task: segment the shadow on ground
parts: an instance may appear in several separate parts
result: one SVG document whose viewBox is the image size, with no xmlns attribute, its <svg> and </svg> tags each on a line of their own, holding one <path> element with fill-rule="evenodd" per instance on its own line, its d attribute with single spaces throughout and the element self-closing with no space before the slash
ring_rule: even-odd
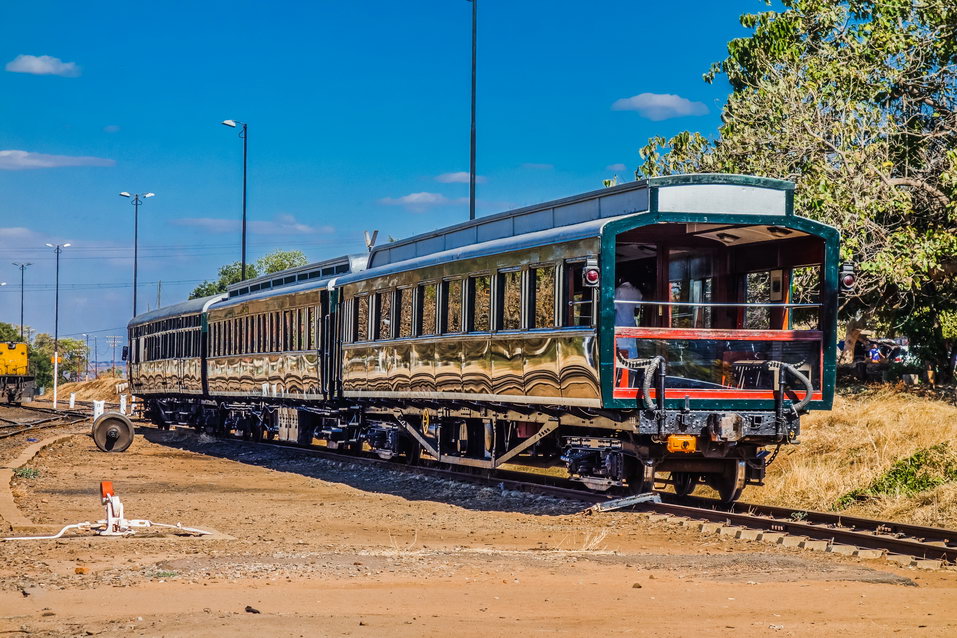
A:
<svg viewBox="0 0 957 638">
<path fill-rule="evenodd" d="M 289 447 L 251 444 L 237 439 L 215 438 L 183 429 L 165 431 L 141 426 L 136 432 L 150 442 L 181 450 L 243 463 L 345 485 L 367 492 L 394 495 L 408 500 L 440 502 L 475 511 L 495 511 L 542 515 L 567 515 L 582 511 L 586 507 L 580 502 L 506 489 L 502 486 L 483 486 L 408 472 L 379 465 L 373 466 L 352 462 L 345 456 L 341 461 L 319 457 L 307 451 Z"/>
</svg>

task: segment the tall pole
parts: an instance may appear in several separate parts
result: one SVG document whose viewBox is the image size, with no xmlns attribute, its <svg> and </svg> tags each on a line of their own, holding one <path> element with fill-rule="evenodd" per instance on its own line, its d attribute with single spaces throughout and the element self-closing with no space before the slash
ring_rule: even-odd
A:
<svg viewBox="0 0 957 638">
<path fill-rule="evenodd" d="M 133 316 L 137 316 L 138 310 L 137 298 L 138 290 L 138 208 L 143 202 L 139 193 L 131 194 L 125 191 L 118 194 L 122 197 L 131 198 L 131 202 L 134 207 L 134 260 L 133 283 Z M 150 191 L 141 195 L 143 199 L 153 197 L 156 195 Z"/>
<path fill-rule="evenodd" d="M 472 4 L 472 47 L 471 70 L 471 121 L 470 144 L 469 203 L 469 220 L 476 219 L 475 207 L 476 200 L 475 196 L 476 178 L 476 72 L 477 50 L 477 6 L 478 0 L 470 0 Z"/>
<path fill-rule="evenodd" d="M 241 251 L 241 271 L 240 280 L 246 280 L 247 232 L 247 168 L 248 146 L 248 126 L 246 122 L 228 119 L 220 123 L 231 128 L 240 127 L 239 137 L 243 139 L 243 180 L 242 203 L 242 228 Z"/>
<path fill-rule="evenodd" d="M 58 319 L 59 297 L 59 271 L 60 255 L 63 249 L 58 244 L 55 249 L 56 259 L 55 294 L 55 326 L 54 349 L 54 380 L 53 409 L 57 410 L 58 390 L 59 355 L 58 352 Z"/>
<path fill-rule="evenodd" d="M 242 206 L 242 246 L 241 269 L 241 280 L 246 280 L 246 259 L 247 237 L 247 149 L 248 139 L 247 124 L 242 122 L 242 130 L 240 134 L 243 140 L 243 183 Z"/>
<path fill-rule="evenodd" d="M 93 368 L 93 379 L 96 379 L 98 376 L 96 365 L 98 349 L 97 344 L 97 339 L 96 335 L 93 335 L 93 342 L 94 342 L 92 366 Z"/>
<path fill-rule="evenodd" d="M 90 359 L 89 352 L 90 354 L 89 345 L 89 334 L 84 333 L 83 335 L 85 338 L 86 345 L 85 354 L 85 373 L 84 375 L 88 381 L 89 379 Z"/>
<path fill-rule="evenodd" d="M 138 266 L 138 208 L 141 202 L 139 198 L 139 194 L 135 194 L 132 201 L 134 208 L 134 262 L 133 285 L 133 316 L 137 316 L 137 288 Z"/>
<path fill-rule="evenodd" d="M 20 316 L 20 341 L 24 343 L 24 274 L 25 268 L 33 264 L 28 262 L 29 263 L 12 263 L 19 268 L 21 273 Z"/>
</svg>

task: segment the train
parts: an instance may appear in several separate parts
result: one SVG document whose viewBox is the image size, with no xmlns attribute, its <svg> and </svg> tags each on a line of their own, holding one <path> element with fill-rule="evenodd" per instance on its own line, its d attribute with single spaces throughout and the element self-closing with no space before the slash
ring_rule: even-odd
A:
<svg viewBox="0 0 957 638">
<path fill-rule="evenodd" d="M 730 503 L 749 485 L 761 485 L 774 450 L 799 440 L 801 415 L 831 408 L 835 386 L 840 237 L 835 228 L 795 214 L 793 182 L 745 175 L 694 174 L 649 178 L 495 214 L 371 248 L 368 253 L 344 256 L 232 284 L 225 293 L 183 302 L 136 316 L 129 324 L 131 392 L 141 399 L 147 417 L 162 427 L 180 423 L 213 434 L 280 440 L 413 463 L 427 462 L 490 471 L 515 468 L 550 472 L 598 491 L 641 493 L 668 479 L 682 496 L 705 484 Z"/>
<path fill-rule="evenodd" d="M 0 342 L 0 402 L 19 406 L 23 400 L 33 400 L 35 380 L 29 373 L 28 345 L 24 343 L 12 342 Z"/>
</svg>

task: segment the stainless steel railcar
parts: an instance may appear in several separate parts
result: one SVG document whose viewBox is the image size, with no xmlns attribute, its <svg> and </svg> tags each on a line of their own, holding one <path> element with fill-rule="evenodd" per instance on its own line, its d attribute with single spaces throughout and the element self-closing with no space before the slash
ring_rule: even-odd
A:
<svg viewBox="0 0 957 638">
<path fill-rule="evenodd" d="M 169 362 L 151 377 L 142 356 L 130 366 L 135 391 L 149 401 L 152 417 L 256 437 L 267 435 L 374 451 L 386 458 L 427 456 L 440 462 L 491 469 L 510 463 L 562 464 L 570 476 L 597 490 L 617 486 L 648 490 L 658 472 L 669 472 L 678 491 L 688 493 L 703 479 L 730 501 L 749 483 L 762 482 L 767 446 L 794 442 L 799 432 L 799 413 L 831 406 L 835 374 L 838 236 L 834 228 L 794 215 L 792 183 L 733 175 L 690 175 L 645 180 L 483 218 L 378 247 L 364 260 L 343 258 L 336 273 L 327 262 L 304 269 L 232 286 L 228 298 L 208 300 L 199 310 L 200 350 L 195 358 L 200 368 L 201 391 Z M 131 339 L 142 339 L 143 326 L 154 322 L 144 315 L 131 322 Z M 198 301 L 166 315 L 187 318 L 197 312 Z"/>
</svg>

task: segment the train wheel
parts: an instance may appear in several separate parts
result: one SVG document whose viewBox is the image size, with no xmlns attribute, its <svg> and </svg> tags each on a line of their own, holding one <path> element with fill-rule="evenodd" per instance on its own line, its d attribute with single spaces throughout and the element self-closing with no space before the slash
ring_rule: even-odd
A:
<svg viewBox="0 0 957 638">
<path fill-rule="evenodd" d="M 647 465 L 643 463 L 638 463 L 629 480 L 629 487 L 628 491 L 633 494 L 642 494 L 654 491 L 655 483 L 655 469 L 653 465 Z"/>
<path fill-rule="evenodd" d="M 418 465 L 421 458 L 421 447 L 416 441 L 409 444 L 411 449 L 407 449 L 404 456 L 405 463 L 408 465 Z"/>
<path fill-rule="evenodd" d="M 724 503 L 731 503 L 739 499 L 742 492 L 746 484 L 746 470 L 745 461 L 741 460 L 737 460 L 728 462 L 723 471 L 719 474 L 711 474 L 708 478 L 708 484 L 719 493 L 720 500 Z"/>
<path fill-rule="evenodd" d="M 671 477 L 676 494 L 681 497 L 689 496 L 694 490 L 700 479 L 700 474 L 692 472 L 672 472 Z"/>
</svg>

